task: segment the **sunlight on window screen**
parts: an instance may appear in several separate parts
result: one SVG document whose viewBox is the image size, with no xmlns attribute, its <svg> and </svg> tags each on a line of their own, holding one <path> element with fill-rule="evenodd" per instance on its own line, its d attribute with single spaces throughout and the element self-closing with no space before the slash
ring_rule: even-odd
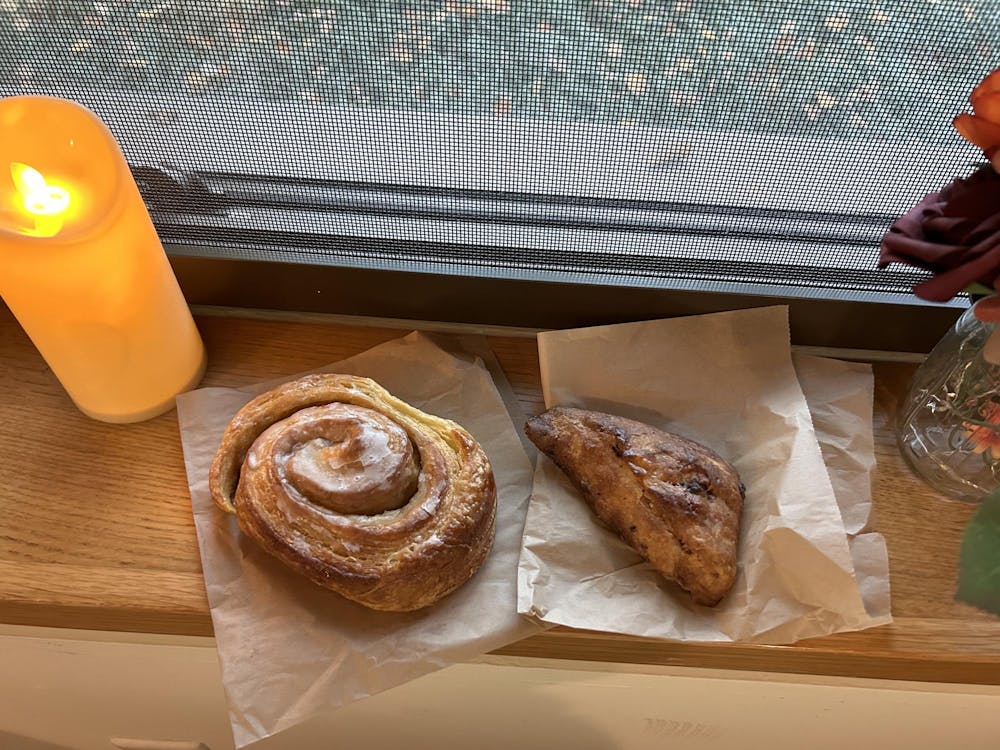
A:
<svg viewBox="0 0 1000 750">
<path fill-rule="evenodd" d="M 777 0 L 232 0 L 210 3 L 199 0 L 76 1 L 72 0 L 0 0 L 0 39 L 15 41 L 0 53 L 0 85 L 22 91 L 75 82 L 92 86 L 197 97 L 217 96 L 293 100 L 307 104 L 490 115 L 498 117 L 783 132 L 812 135 L 926 140 L 950 135 L 946 126 L 967 91 L 1000 59 L 1000 7 L 997 0 L 857 0 L 812 2 Z"/>
</svg>

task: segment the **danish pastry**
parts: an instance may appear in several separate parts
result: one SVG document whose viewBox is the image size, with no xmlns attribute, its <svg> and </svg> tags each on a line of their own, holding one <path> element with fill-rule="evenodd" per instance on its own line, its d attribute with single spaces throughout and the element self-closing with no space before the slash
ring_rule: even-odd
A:
<svg viewBox="0 0 1000 750">
<path fill-rule="evenodd" d="M 210 470 L 209 483 L 213 500 L 222 510 L 235 514 L 241 530 L 283 563 L 318 584 L 375 610 L 408 611 L 430 606 L 465 583 L 484 562 L 493 544 L 496 510 L 496 487 L 491 465 L 480 444 L 460 425 L 425 413 L 395 397 L 371 379 L 347 375 L 325 374 L 307 376 L 260 395 L 241 408 L 227 427 Z"/>
</svg>

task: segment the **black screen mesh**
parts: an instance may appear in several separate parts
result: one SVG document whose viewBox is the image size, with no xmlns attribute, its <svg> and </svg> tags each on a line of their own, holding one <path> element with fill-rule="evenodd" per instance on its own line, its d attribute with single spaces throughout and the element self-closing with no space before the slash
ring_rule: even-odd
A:
<svg viewBox="0 0 1000 750">
<path fill-rule="evenodd" d="M 107 122 L 127 153 L 163 239 L 205 245 L 217 253 L 268 259 L 478 273 L 656 280 L 720 281 L 833 289 L 906 291 L 917 277 L 907 269 L 874 270 L 878 239 L 892 220 L 925 193 L 968 171 L 979 155 L 950 128 L 973 86 L 1000 61 L 1000 4 L 995 0 L 827 0 L 805 4 L 776 0 L 439 0 L 425 2 L 282 0 L 142 1 L 0 0 L 0 95 L 46 92 L 89 105 Z"/>
</svg>

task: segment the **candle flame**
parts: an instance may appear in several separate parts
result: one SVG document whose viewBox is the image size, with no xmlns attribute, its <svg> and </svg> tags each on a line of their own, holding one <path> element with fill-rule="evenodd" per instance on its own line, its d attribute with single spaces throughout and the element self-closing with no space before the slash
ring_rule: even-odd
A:
<svg viewBox="0 0 1000 750">
<path fill-rule="evenodd" d="M 37 170 L 23 163 L 15 162 L 10 164 L 10 172 L 16 188 L 22 197 L 23 205 L 26 211 L 36 216 L 51 216 L 63 212 L 68 208 L 70 201 L 69 192 L 64 188 L 48 184 L 44 176 Z"/>
<path fill-rule="evenodd" d="M 70 208 L 70 192 L 61 186 L 50 184 L 38 170 L 19 162 L 12 162 L 10 166 L 10 173 L 15 187 L 20 197 L 20 206 L 33 220 L 33 228 L 21 229 L 22 233 L 38 237 L 52 237 L 59 233 L 63 226 L 64 218 L 63 214 Z"/>
</svg>

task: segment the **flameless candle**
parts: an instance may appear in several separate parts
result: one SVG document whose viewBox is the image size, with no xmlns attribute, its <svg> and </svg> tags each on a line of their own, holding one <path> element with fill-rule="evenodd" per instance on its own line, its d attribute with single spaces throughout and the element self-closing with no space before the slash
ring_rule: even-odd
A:
<svg viewBox="0 0 1000 750">
<path fill-rule="evenodd" d="M 202 341 L 124 157 L 109 130 L 92 112 L 68 100 L 37 96 L 0 99 L 0 294 L 77 406 L 90 417 L 109 422 L 134 422 L 168 411 L 178 393 L 196 386 L 204 371 L 205 355 Z"/>
</svg>

